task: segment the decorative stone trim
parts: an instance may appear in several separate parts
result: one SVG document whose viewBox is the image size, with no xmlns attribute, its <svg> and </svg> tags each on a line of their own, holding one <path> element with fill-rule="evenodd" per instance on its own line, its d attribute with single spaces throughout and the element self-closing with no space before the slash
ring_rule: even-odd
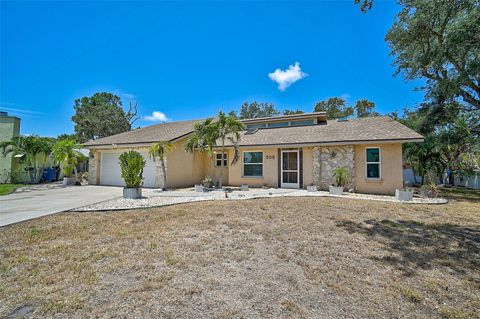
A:
<svg viewBox="0 0 480 319">
<path fill-rule="evenodd" d="M 320 189 L 325 190 L 334 183 L 333 173 L 332 172 L 335 168 L 344 166 L 349 169 L 350 177 L 346 187 L 350 189 L 355 187 L 354 162 L 354 147 L 351 145 L 343 145 L 341 146 L 337 146 L 315 147 L 313 151 L 313 178 L 314 182 Z"/>
</svg>

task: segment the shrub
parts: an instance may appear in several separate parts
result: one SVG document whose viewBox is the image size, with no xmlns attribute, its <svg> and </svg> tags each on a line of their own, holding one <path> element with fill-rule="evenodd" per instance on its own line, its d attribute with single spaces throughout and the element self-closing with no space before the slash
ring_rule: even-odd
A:
<svg viewBox="0 0 480 319">
<path fill-rule="evenodd" d="M 209 176 L 205 176 L 205 177 L 202 182 L 202 185 L 205 187 L 209 188 L 213 187 L 214 183 L 213 179 Z"/>
<path fill-rule="evenodd" d="M 137 188 L 143 186 L 143 171 L 146 164 L 146 160 L 142 156 L 140 153 L 131 150 L 127 152 L 122 153 L 119 158 L 120 162 L 121 170 L 121 175 L 125 182 L 127 188 Z"/>
<path fill-rule="evenodd" d="M 346 183 L 347 184 L 349 176 L 349 172 L 347 168 L 348 167 L 338 167 L 334 169 L 333 170 L 333 178 L 334 176 L 336 186 L 341 187 L 345 187 Z"/>
</svg>

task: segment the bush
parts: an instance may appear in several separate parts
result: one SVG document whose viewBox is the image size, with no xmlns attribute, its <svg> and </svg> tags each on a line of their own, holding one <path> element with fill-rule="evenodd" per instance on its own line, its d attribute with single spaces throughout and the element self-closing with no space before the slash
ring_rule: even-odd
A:
<svg viewBox="0 0 480 319">
<path fill-rule="evenodd" d="M 349 172 L 347 168 L 348 167 L 338 167 L 334 169 L 333 170 L 333 178 L 334 176 L 336 186 L 341 187 L 345 187 L 346 183 L 347 184 L 349 176 Z"/>
<path fill-rule="evenodd" d="M 209 176 L 207 176 L 203 179 L 202 184 L 203 186 L 207 188 L 209 188 L 213 187 L 214 183 L 213 179 Z"/>
<path fill-rule="evenodd" d="M 146 164 L 146 160 L 142 156 L 141 154 L 135 151 L 130 151 L 121 154 L 119 158 L 120 162 L 121 170 L 121 175 L 125 182 L 127 188 L 137 188 L 143 186 L 143 171 Z"/>
</svg>

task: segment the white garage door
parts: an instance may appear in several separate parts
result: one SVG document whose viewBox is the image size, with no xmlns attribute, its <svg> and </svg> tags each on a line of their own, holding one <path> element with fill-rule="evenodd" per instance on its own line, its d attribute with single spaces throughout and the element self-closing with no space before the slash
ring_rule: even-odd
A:
<svg viewBox="0 0 480 319">
<path fill-rule="evenodd" d="M 121 171 L 119 161 L 119 157 L 122 152 L 102 152 L 101 159 L 100 184 L 103 185 L 107 185 L 124 186 L 125 184 L 123 179 L 121 176 Z M 148 156 L 147 152 L 140 152 L 146 161 L 146 165 L 143 172 L 144 180 L 144 187 L 155 187 L 155 162 L 151 160 Z"/>
</svg>

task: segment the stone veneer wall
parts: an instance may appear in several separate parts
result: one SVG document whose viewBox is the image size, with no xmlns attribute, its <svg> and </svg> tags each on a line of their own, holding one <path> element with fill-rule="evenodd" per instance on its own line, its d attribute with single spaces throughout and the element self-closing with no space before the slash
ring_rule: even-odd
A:
<svg viewBox="0 0 480 319">
<path fill-rule="evenodd" d="M 97 171 L 97 167 L 99 163 L 100 152 L 96 151 L 90 150 L 90 154 L 88 164 L 89 164 L 88 171 L 88 181 L 89 185 L 96 185 L 98 181 L 97 176 L 98 172 Z"/>
<path fill-rule="evenodd" d="M 349 169 L 350 177 L 346 187 L 350 189 L 355 187 L 354 164 L 354 147 L 350 145 L 335 146 L 315 147 L 313 151 L 313 179 L 315 184 L 322 190 L 327 190 L 329 186 L 333 184 L 334 180 L 332 170 L 338 167 L 346 166 Z"/>
</svg>

